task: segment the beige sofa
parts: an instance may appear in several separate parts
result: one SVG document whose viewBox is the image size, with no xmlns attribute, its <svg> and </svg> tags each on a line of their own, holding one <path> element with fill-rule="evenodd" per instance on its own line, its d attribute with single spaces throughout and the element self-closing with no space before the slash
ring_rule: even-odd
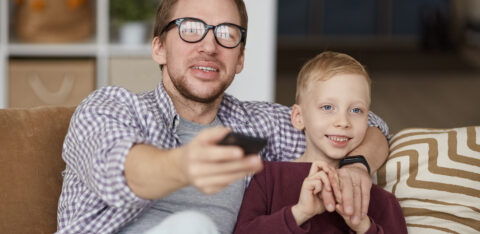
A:
<svg viewBox="0 0 480 234">
<path fill-rule="evenodd" d="M 28 109 L 0 109 L 0 233 L 52 233 L 56 231 L 57 204 L 61 189 L 62 181 L 61 171 L 66 167 L 61 157 L 62 146 L 74 107 L 44 107 Z"/>
<path fill-rule="evenodd" d="M 397 196 L 404 212 L 410 233 L 480 233 L 480 126 L 448 129 L 405 129 L 394 135 L 390 145 L 390 154 L 387 161 L 374 177 L 374 181 Z M 28 109 L 0 109 L 0 233 L 53 233 L 56 229 L 56 219 L 57 203 L 61 189 L 62 180 L 61 173 L 65 166 L 61 156 L 62 145 L 74 107 L 43 107 Z"/>
</svg>

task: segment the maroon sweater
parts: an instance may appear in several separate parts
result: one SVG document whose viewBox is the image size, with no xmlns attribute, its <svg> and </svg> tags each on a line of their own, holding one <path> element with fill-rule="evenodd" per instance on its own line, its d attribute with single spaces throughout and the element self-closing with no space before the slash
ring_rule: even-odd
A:
<svg viewBox="0 0 480 234">
<path fill-rule="evenodd" d="M 327 211 L 319 215 L 313 217 L 299 227 L 296 223 L 290 208 L 297 203 L 299 198 L 301 188 L 303 181 L 308 175 L 312 163 L 280 162 L 264 162 L 264 170 L 253 177 L 251 182 L 245 193 L 242 205 L 238 216 L 235 233 L 272 233 L 347 233 L 352 232 L 339 214 L 335 212 L 331 213 Z M 405 220 L 399 204 L 394 195 L 373 184 L 370 196 L 371 196 L 368 214 L 372 224 L 367 233 L 407 233 Z"/>
</svg>

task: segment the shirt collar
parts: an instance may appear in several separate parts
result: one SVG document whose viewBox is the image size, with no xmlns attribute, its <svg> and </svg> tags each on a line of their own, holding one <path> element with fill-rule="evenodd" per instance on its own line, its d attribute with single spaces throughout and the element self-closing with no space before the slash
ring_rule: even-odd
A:
<svg viewBox="0 0 480 234">
<path fill-rule="evenodd" d="M 218 115 L 223 124 L 227 126 L 232 126 L 238 124 L 244 125 L 248 123 L 248 113 L 244 107 L 242 102 L 234 97 L 230 95 L 225 93 L 223 97 L 219 108 Z"/>
<path fill-rule="evenodd" d="M 174 106 L 172 101 L 165 89 L 162 81 L 160 81 L 155 91 L 157 102 L 161 116 L 167 125 L 171 129 L 176 127 L 176 123 L 179 121 L 179 117 Z"/>
</svg>

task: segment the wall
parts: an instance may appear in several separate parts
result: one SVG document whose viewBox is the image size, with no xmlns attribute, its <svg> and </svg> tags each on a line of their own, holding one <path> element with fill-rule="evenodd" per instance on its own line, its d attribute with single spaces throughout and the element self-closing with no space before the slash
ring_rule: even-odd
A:
<svg viewBox="0 0 480 234">
<path fill-rule="evenodd" d="M 228 93 L 233 95 L 241 100 L 251 100 L 274 101 L 276 52 L 276 26 L 277 0 L 245 0 L 249 18 L 247 42 L 245 52 L 245 62 L 243 71 L 237 75 L 232 85 L 227 90 Z"/>
</svg>

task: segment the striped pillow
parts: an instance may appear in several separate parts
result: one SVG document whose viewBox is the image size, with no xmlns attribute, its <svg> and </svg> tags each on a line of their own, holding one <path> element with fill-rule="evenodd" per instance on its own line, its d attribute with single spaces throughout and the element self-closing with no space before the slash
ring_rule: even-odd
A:
<svg viewBox="0 0 480 234">
<path fill-rule="evenodd" d="M 378 171 L 376 176 L 377 184 L 397 196 L 404 213 L 409 233 L 480 233 L 480 126 L 446 129 L 405 129 L 394 135 L 390 143 L 390 155 L 386 162 Z"/>
</svg>

